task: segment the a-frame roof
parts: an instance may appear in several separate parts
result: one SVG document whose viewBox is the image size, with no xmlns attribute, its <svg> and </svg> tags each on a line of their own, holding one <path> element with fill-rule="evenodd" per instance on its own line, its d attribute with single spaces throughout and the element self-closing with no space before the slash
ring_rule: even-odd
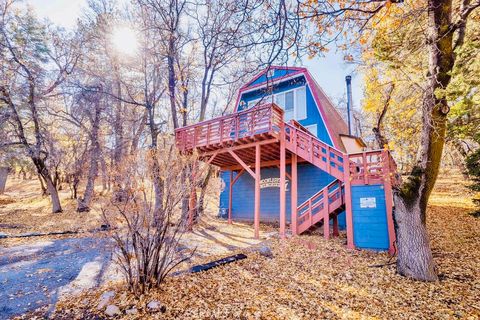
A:
<svg viewBox="0 0 480 320">
<path fill-rule="evenodd" d="M 281 72 L 274 72 L 279 75 L 267 80 L 266 73 L 267 75 L 268 68 L 261 71 L 246 84 L 240 88 L 235 108 L 235 112 L 237 111 L 240 98 L 244 92 L 261 88 L 267 85 L 268 80 L 277 83 L 300 75 L 304 76 L 311 91 L 317 107 L 327 130 L 334 147 L 342 151 L 346 151 L 340 137 L 341 134 L 348 134 L 348 127 L 345 121 L 339 112 L 325 93 L 314 79 L 306 68 L 298 67 L 272 66 L 269 69 L 278 70 Z"/>
</svg>

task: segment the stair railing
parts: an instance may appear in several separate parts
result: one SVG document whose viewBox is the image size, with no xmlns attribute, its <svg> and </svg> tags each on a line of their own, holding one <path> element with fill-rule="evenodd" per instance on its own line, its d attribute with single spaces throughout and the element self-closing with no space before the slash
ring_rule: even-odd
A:
<svg viewBox="0 0 480 320">
<path fill-rule="evenodd" d="M 336 178 L 343 181 L 344 177 L 343 173 L 345 156 L 342 152 L 332 147 L 313 136 L 313 135 L 302 130 L 289 123 L 285 123 L 285 132 L 286 148 L 320 168 Z"/>
</svg>

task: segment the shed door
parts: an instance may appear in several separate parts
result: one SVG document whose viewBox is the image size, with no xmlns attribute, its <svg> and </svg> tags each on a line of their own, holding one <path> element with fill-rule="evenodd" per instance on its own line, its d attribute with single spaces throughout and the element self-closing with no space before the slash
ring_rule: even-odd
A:
<svg viewBox="0 0 480 320">
<path fill-rule="evenodd" d="M 362 248 L 380 250 L 387 250 L 389 247 L 389 241 L 387 221 L 385 195 L 384 189 L 383 185 L 366 185 L 364 186 L 352 186 L 352 200 L 354 236 L 354 242 L 357 247 Z"/>
</svg>

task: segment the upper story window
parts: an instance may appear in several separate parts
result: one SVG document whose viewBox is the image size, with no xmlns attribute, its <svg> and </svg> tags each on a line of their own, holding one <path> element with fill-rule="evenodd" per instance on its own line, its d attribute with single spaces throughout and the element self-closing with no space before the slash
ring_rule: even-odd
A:
<svg viewBox="0 0 480 320">
<path fill-rule="evenodd" d="M 281 107 L 285 112 L 284 116 L 284 120 L 287 121 L 294 119 L 298 121 L 305 119 L 307 117 L 306 104 L 306 92 L 305 85 L 301 87 L 279 93 L 273 95 L 273 102 Z M 272 102 L 272 96 L 270 95 L 263 98 L 262 102 L 267 103 Z M 249 102 L 248 107 L 250 108 L 257 104 L 261 99 L 257 99 Z"/>
</svg>

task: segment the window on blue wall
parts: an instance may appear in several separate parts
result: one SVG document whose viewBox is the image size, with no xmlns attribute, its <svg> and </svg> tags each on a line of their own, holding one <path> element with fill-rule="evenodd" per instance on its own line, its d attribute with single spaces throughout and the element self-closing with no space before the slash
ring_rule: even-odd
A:
<svg viewBox="0 0 480 320">
<path fill-rule="evenodd" d="M 285 93 L 285 102 L 284 106 L 285 114 L 285 119 L 286 121 L 290 120 L 294 118 L 294 91 L 289 91 Z"/>
<path fill-rule="evenodd" d="M 296 107 L 295 114 L 295 119 L 298 120 L 302 120 L 307 118 L 306 101 L 306 92 L 305 85 L 301 87 L 297 88 L 295 92 L 295 102 Z"/>
<path fill-rule="evenodd" d="M 273 102 L 279 106 L 285 111 L 284 120 L 287 121 L 294 119 L 299 121 L 307 118 L 306 105 L 306 90 L 304 86 L 298 88 L 279 93 L 273 95 Z M 248 102 L 248 107 L 250 108 L 256 105 L 261 99 L 256 99 Z M 272 101 L 272 96 L 271 95 L 263 97 L 262 103 L 268 103 Z"/>
</svg>

